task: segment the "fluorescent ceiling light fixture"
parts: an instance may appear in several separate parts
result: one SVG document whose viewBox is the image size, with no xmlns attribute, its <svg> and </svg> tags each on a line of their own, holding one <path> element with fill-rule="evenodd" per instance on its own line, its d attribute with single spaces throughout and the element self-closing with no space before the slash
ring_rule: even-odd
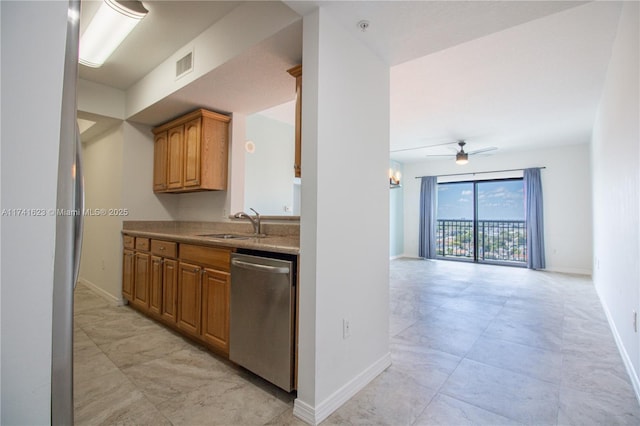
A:
<svg viewBox="0 0 640 426">
<path fill-rule="evenodd" d="M 103 65 L 110 56 L 139 22 L 145 17 L 148 12 L 140 1 L 126 1 L 104 0 L 98 10 L 81 37 L 79 51 L 80 63 L 87 66 L 97 68 Z"/>
</svg>

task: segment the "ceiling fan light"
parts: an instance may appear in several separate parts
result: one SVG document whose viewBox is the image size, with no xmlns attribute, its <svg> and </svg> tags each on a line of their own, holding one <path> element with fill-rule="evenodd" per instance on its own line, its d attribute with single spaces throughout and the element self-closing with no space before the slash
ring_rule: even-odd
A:
<svg viewBox="0 0 640 426">
<path fill-rule="evenodd" d="M 117 48 L 138 23 L 145 17 L 148 12 L 140 1 L 126 1 L 104 0 L 82 36 L 80 40 L 79 62 L 84 65 L 96 68 L 101 66 Z"/>
<path fill-rule="evenodd" d="M 468 154 L 464 152 L 458 152 L 456 155 L 456 164 L 460 165 L 464 165 L 468 163 Z"/>
</svg>

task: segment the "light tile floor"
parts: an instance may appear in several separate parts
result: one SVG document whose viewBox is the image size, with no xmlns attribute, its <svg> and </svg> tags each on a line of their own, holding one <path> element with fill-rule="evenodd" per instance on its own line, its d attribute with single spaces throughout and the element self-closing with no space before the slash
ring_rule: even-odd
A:
<svg viewBox="0 0 640 426">
<path fill-rule="evenodd" d="M 322 423 L 326 425 L 498 425 L 508 424 L 563 425 L 640 425 L 640 409 L 593 286 L 587 277 L 531 271 L 524 269 L 453 262 L 400 259 L 391 262 L 390 293 L 390 323 L 392 366 Z M 222 425 L 304 425 L 292 415 L 293 397 L 247 372 L 211 354 L 177 334 L 126 307 L 115 307 L 80 284 L 76 291 L 75 332 L 75 412 L 77 424 Z"/>
</svg>

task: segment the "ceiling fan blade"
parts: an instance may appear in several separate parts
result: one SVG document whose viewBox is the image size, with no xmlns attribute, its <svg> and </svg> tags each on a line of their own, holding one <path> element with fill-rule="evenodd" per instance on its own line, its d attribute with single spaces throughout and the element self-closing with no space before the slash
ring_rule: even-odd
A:
<svg viewBox="0 0 640 426">
<path fill-rule="evenodd" d="M 433 147 L 448 145 L 457 143 L 457 141 L 453 141 L 455 142 L 448 142 L 435 144 L 416 147 L 409 148 L 405 148 L 390 150 L 390 152 L 399 152 L 415 150 L 421 149 L 425 149 Z"/>
<path fill-rule="evenodd" d="M 427 154 L 426 157 L 455 157 L 455 154 L 437 154 L 433 155 Z"/>
<path fill-rule="evenodd" d="M 493 151 L 499 149 L 496 147 L 489 147 L 485 148 L 468 152 L 467 153 L 467 154 L 472 155 L 487 152 Z"/>
</svg>

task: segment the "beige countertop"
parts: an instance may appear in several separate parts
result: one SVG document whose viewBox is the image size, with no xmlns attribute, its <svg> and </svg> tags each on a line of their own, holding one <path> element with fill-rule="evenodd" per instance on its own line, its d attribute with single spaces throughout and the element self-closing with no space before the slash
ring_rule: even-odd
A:
<svg viewBox="0 0 640 426">
<path fill-rule="evenodd" d="M 175 241 L 182 243 L 188 243 L 201 245 L 247 249 L 299 255 L 299 224 L 290 224 L 264 223 L 261 229 L 266 236 L 258 238 L 252 236 L 252 226 L 247 222 L 186 222 L 164 221 L 124 221 L 122 233 L 133 236 Z M 202 235 L 215 233 L 228 233 L 245 235 L 249 238 L 235 239 L 227 239 L 207 237 Z"/>
</svg>

